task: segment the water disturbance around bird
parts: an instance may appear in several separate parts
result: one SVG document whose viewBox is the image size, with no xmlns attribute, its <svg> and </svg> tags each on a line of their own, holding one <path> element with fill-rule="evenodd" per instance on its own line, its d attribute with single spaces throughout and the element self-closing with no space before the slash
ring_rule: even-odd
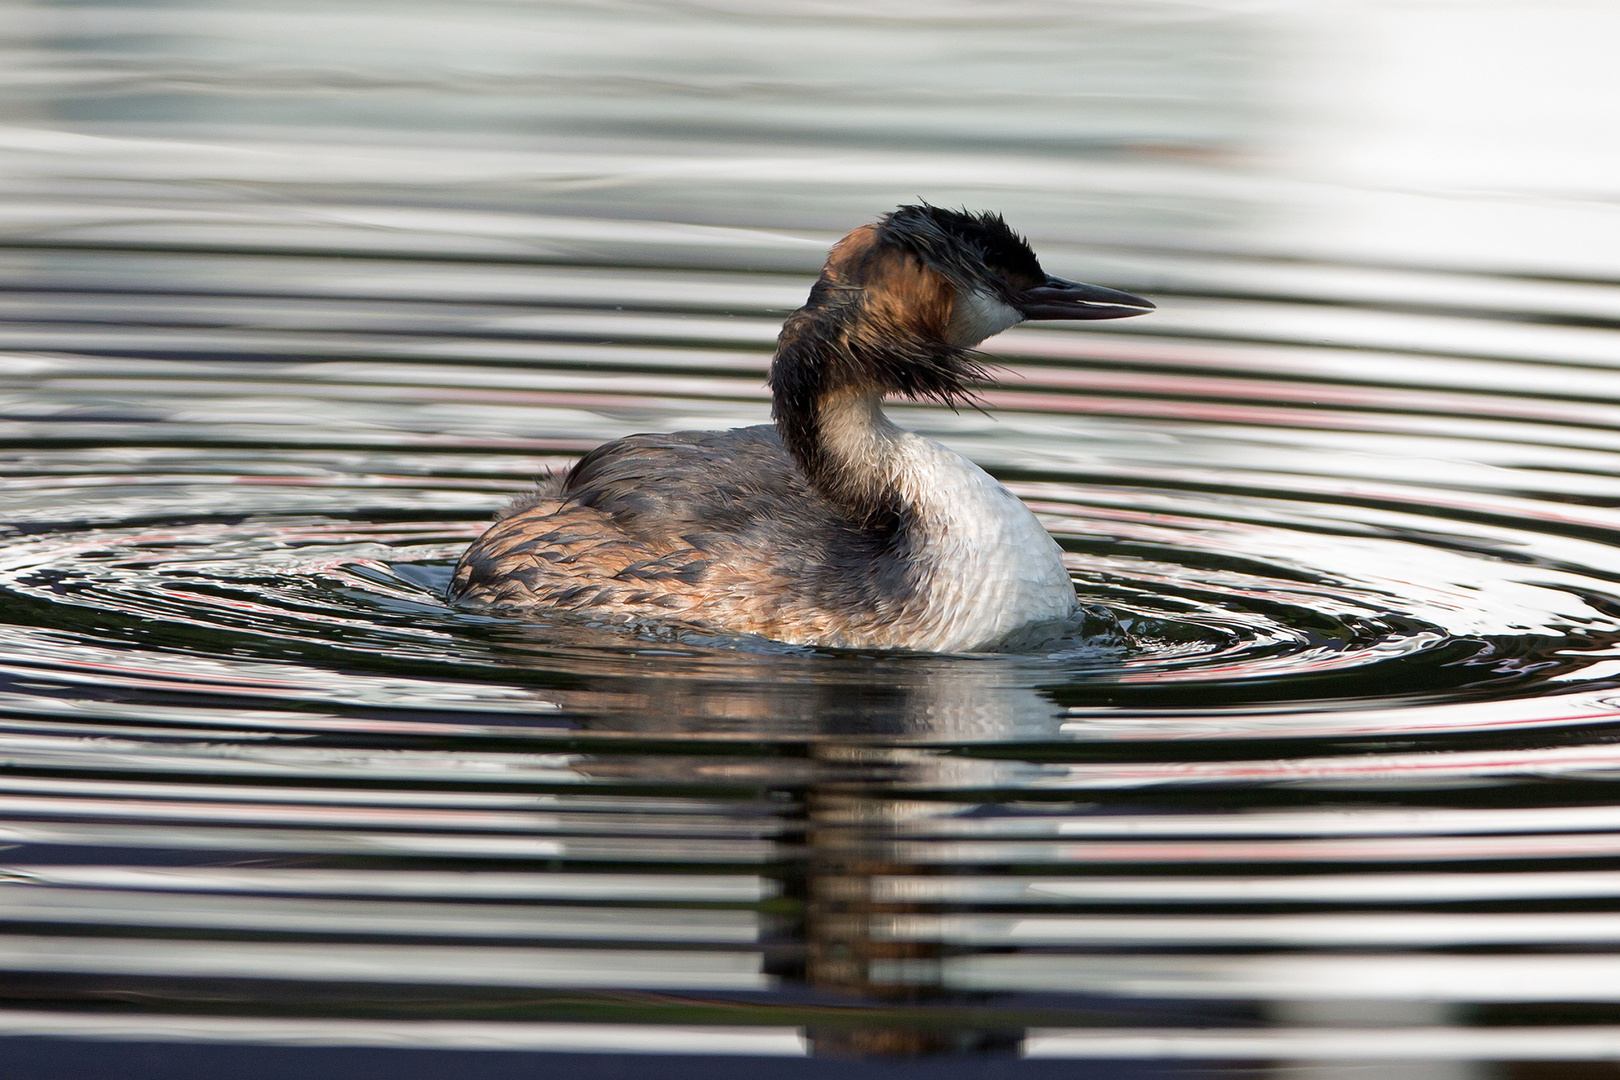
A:
<svg viewBox="0 0 1620 1080">
<path fill-rule="evenodd" d="M 1620 1057 L 1620 264 L 1588 253 L 1618 229 L 1611 200 L 1501 198 L 1499 222 L 1576 222 L 1591 243 L 1491 248 L 1474 227 L 1490 197 L 1319 183 L 1245 154 L 1290 126 L 1258 105 L 1271 62 L 1321 26 L 1216 6 L 1014 12 L 751 14 L 718 6 L 480 5 L 431 52 L 440 7 L 399 5 L 361 19 L 232 7 L 15 5 L 7 16 L 0 191 L 0 1038 L 570 1053 L 576 1062 L 694 1054 L 709 1062 L 806 1057 L 934 1073 L 1134 1076 L 1245 1068 L 1333 1076 L 1323 1062 L 1398 1059 L 1412 1076 L 1543 1076 L 1550 1062 Z M 599 443 L 631 433 L 764 423 L 772 343 L 838 235 L 917 195 L 1006 212 L 1054 273 L 1151 296 L 1159 311 L 1126 323 L 1025 324 L 984 345 L 1001 366 L 978 411 L 894 404 L 893 419 L 966 453 L 1024 498 L 1058 540 L 1094 631 L 1037 654 L 952 656 L 806 649 L 687 631 L 635 635 L 573 619 L 527 622 L 457 611 L 442 600 L 455 559 L 504 503 Z M 791 29 L 805 53 L 722 78 L 676 47 L 769 51 Z M 1062 95 L 1043 90 L 1065 48 L 1098 61 Z M 641 58 L 646 74 L 603 81 L 602 38 Z M 861 75 L 846 97 L 811 73 L 838 61 Z M 928 80 L 953 57 L 966 89 Z"/>
</svg>

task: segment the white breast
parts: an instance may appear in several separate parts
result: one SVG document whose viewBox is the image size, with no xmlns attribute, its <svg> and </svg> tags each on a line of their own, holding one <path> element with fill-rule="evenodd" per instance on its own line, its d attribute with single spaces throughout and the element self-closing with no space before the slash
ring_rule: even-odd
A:
<svg viewBox="0 0 1620 1080">
<path fill-rule="evenodd" d="M 966 651 L 1034 642 L 1056 636 L 1079 607 L 1062 558 L 1061 549 L 1030 511 L 1018 498 L 967 458 L 932 440 L 907 432 L 901 434 L 894 445 L 897 484 L 917 512 L 921 534 L 922 585 L 927 597 L 906 647 L 936 651 Z"/>
</svg>

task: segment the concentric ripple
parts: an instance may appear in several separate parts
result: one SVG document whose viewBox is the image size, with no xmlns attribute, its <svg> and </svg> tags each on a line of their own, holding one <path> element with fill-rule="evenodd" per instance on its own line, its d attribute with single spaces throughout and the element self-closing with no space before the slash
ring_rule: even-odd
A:
<svg viewBox="0 0 1620 1080">
<path fill-rule="evenodd" d="M 323 1037 L 362 1045 L 377 1037 L 360 1012 L 418 1016 L 429 999 L 497 1026 L 486 1037 L 539 1050 L 587 1046 L 544 1024 L 652 1022 L 648 1046 L 756 1054 L 1113 1054 L 1088 1017 L 1171 1040 L 1179 1024 L 1254 1024 L 1327 998 L 1444 1000 L 1442 1020 L 1529 1015 L 1544 1000 L 1620 1001 L 1604 951 L 1620 940 L 1620 821 L 1604 794 L 1620 770 L 1620 593 L 1606 471 L 1619 472 L 1607 370 L 1564 366 L 1557 397 L 1513 389 L 1513 361 L 1264 340 L 1268 302 L 1204 300 L 1137 329 L 1012 331 L 992 344 L 1007 368 L 980 414 L 896 406 L 899 421 L 960 447 L 1003 476 L 1061 540 L 1094 632 L 1040 655 L 904 656 L 489 618 L 451 609 L 441 598 L 456 556 L 504 501 L 599 440 L 635 431 L 757 423 L 772 329 L 806 277 L 661 270 L 438 264 L 446 298 L 424 298 L 413 284 L 428 264 L 84 251 L 10 255 L 21 320 L 9 324 L 0 742 L 0 839 L 10 846 L 0 892 L 0 967 L 17 986 L 45 978 L 80 1009 L 137 990 L 183 1042 L 211 1039 L 187 1003 L 196 984 L 220 987 L 251 1041 L 298 1039 L 282 1000 L 352 1019 Z M 1386 344 L 1419 314 L 1379 319 L 1362 324 Z M 21 1030 L 96 1030 L 41 1012 Z M 1134 287 L 1132 256 L 1117 255 L 1108 279 Z M 140 292 L 95 282 L 109 260 Z M 1460 1036 L 1463 1056 L 1518 1052 Z M 234 283 L 297 280 L 268 299 Z M 1255 341 L 1222 340 L 1243 319 Z"/>
</svg>

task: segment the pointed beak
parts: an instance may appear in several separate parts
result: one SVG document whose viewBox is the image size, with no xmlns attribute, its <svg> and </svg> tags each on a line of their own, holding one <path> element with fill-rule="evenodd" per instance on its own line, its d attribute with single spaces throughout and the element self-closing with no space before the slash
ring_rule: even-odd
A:
<svg viewBox="0 0 1620 1080">
<path fill-rule="evenodd" d="M 1027 320 L 1085 320 L 1121 318 L 1144 314 L 1155 309 L 1155 305 L 1145 299 L 1123 292 L 1049 276 L 1044 284 L 1024 291 L 1015 299 L 1015 305 Z"/>
</svg>

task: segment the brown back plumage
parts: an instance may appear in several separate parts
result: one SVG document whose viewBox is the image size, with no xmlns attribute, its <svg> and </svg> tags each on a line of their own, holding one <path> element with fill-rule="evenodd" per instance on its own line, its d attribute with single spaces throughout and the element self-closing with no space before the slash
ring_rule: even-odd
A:
<svg viewBox="0 0 1620 1080">
<path fill-rule="evenodd" d="M 638 435 L 604 445 L 582 459 L 566 476 L 525 499 L 474 543 L 458 563 L 450 595 L 460 604 L 517 614 L 563 613 L 622 622 L 672 620 L 795 642 L 862 644 L 903 617 L 910 593 L 903 541 L 853 526 L 806 482 L 773 427 L 760 426 L 729 431 Z"/>
</svg>

